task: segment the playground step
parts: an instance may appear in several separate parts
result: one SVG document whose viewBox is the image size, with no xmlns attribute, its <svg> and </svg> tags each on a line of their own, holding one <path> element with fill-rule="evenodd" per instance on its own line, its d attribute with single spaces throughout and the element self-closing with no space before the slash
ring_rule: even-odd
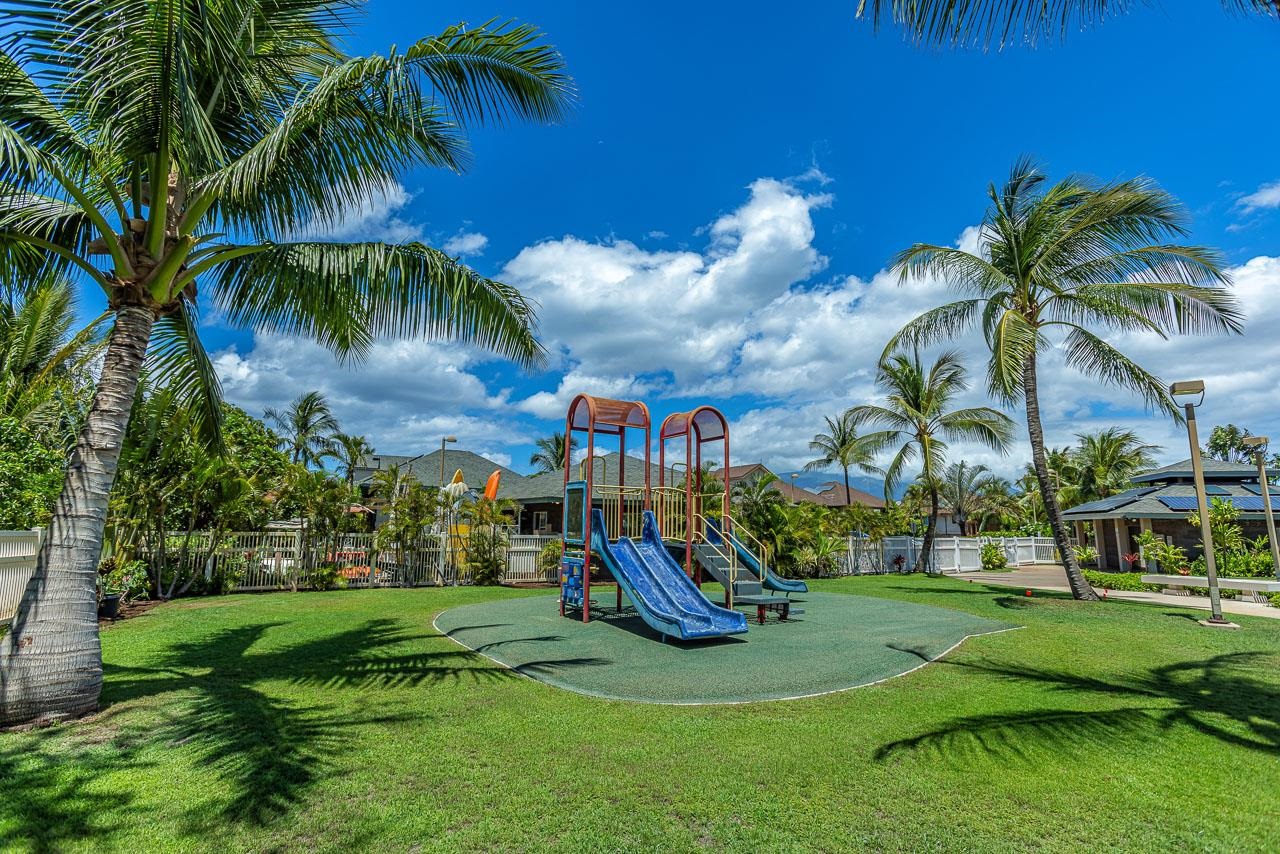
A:
<svg viewBox="0 0 1280 854">
<path fill-rule="evenodd" d="M 701 566 L 715 580 L 725 587 L 730 587 L 731 567 L 729 561 L 713 547 L 699 543 L 694 550 L 695 556 Z M 739 596 L 760 595 L 763 591 L 762 584 L 748 568 L 739 563 L 737 570 L 737 580 L 732 583 L 735 598 Z"/>
</svg>

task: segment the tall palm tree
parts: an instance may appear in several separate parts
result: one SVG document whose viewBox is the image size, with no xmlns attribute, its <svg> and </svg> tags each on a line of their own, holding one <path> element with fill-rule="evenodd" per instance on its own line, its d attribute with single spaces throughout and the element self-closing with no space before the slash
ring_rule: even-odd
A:
<svg viewBox="0 0 1280 854">
<path fill-rule="evenodd" d="M 887 18 L 904 26 L 913 38 L 929 44 L 976 44 L 1001 47 L 1022 41 L 1033 43 L 1041 39 L 1059 37 L 1100 24 L 1105 20 L 1127 13 L 1137 4 L 1120 0 L 1068 0 L 1048 4 L 1042 0 L 911 0 L 859 0 L 855 11 L 858 17 L 869 18 L 878 25 Z M 1230 12 L 1255 14 L 1274 19 L 1280 18 L 1280 5 L 1273 0 L 1219 0 L 1221 6 Z"/>
<path fill-rule="evenodd" d="M 530 457 L 530 465 L 535 466 L 538 473 L 546 473 L 563 471 L 566 457 L 566 436 L 557 430 L 551 436 L 538 439 L 535 444 L 537 450 Z M 578 444 L 576 439 L 571 439 L 569 453 L 576 449 Z"/>
<path fill-rule="evenodd" d="M 1078 444 L 1071 454 L 1073 471 L 1080 501 L 1090 501 L 1108 497 L 1129 488 L 1131 477 L 1155 466 L 1154 453 L 1161 450 L 1160 446 L 1142 442 L 1135 432 L 1114 427 L 1090 433 L 1077 434 Z"/>
<path fill-rule="evenodd" d="M 975 441 L 1002 452 L 1006 450 L 1012 435 L 1012 422 L 1005 414 L 988 407 L 950 409 L 953 399 L 968 388 L 967 372 L 955 351 L 944 352 L 926 370 L 917 351 L 909 354 L 900 351 L 887 354 L 879 365 L 875 384 L 886 393 L 885 403 L 854 406 L 849 412 L 853 426 L 874 425 L 882 429 L 865 437 L 872 446 L 883 449 L 896 445 L 898 450 L 885 471 L 885 493 L 887 498 L 894 492 L 907 466 L 918 459 L 921 466 L 920 479 L 929 493 L 929 515 L 920 553 L 915 566 L 916 571 L 925 570 L 935 536 L 940 507 L 940 487 L 948 441 L 964 440 Z"/>
<path fill-rule="evenodd" d="M 851 468 L 856 468 L 867 474 L 882 475 L 882 470 L 875 465 L 877 449 L 863 437 L 859 436 L 848 411 L 836 418 L 824 417 L 828 432 L 816 434 L 809 444 L 809 449 L 822 455 L 804 465 L 804 471 L 824 470 L 834 465 L 840 466 L 843 472 L 846 506 L 852 505 L 849 472 Z"/>
<path fill-rule="evenodd" d="M 984 492 L 990 490 L 992 484 L 1003 482 L 983 464 L 972 464 L 962 460 L 949 464 L 941 474 L 938 485 L 941 499 L 951 510 L 952 516 L 964 535 L 968 535 L 968 522 L 975 521 L 980 525 L 983 520 L 983 502 Z"/>
<path fill-rule="evenodd" d="M 968 297 L 933 309 L 910 322 L 889 344 L 919 345 L 949 339 L 980 321 L 990 352 L 987 374 L 989 391 L 1004 404 L 1024 403 L 1034 466 L 1056 544 L 1063 559 L 1073 594 L 1079 599 L 1097 599 L 1073 557 L 1047 465 L 1039 405 L 1037 355 L 1057 342 L 1050 335 L 1061 333 L 1065 362 L 1095 382 L 1120 386 L 1138 393 L 1150 406 L 1178 418 L 1178 410 L 1162 382 L 1104 339 L 1109 332 L 1143 332 L 1164 338 L 1173 333 L 1241 332 L 1242 316 L 1214 250 L 1165 242 L 1185 235 L 1184 215 L 1177 201 L 1144 178 L 1099 185 L 1071 176 L 1049 187 L 1033 161 L 1019 159 L 1003 187 L 989 187 L 990 205 L 981 229 L 978 252 L 918 243 L 898 255 L 895 265 L 904 281 L 914 276 L 938 276 Z"/>
<path fill-rule="evenodd" d="M 355 471 L 363 460 L 374 453 L 374 447 L 364 436 L 352 435 L 339 432 L 334 434 L 332 438 L 332 449 L 349 489 L 354 489 L 355 483 Z"/>
<path fill-rule="evenodd" d="M 113 322 L 99 382 L 35 573 L 10 631 L 0 642 L 0 724 L 77 715 L 95 708 L 102 679 L 93 589 L 107 501 L 138 378 L 146 362 L 160 375 L 178 379 L 192 399 L 217 403 L 217 379 L 198 339 L 197 294 L 200 290 L 228 322 L 263 332 L 308 335 L 346 359 L 363 357 L 376 335 L 447 337 L 472 343 L 528 366 L 541 361 L 532 307 L 514 288 L 476 273 L 444 253 L 419 243 L 342 243 L 296 237 L 339 224 L 359 200 L 378 194 L 408 167 L 433 166 L 458 171 L 468 165 L 467 129 L 488 120 L 556 120 L 573 98 L 561 58 L 534 27 L 520 25 L 454 26 L 385 55 L 351 56 L 343 48 L 359 0 L 302 0 L 292 3 L 175 3 L 170 0 L 103 0 L 97 3 L 5 2 L 6 30 L 0 69 L 0 252 L 36 251 L 47 264 L 75 272 L 104 292 Z"/>
<path fill-rule="evenodd" d="M 291 462 L 309 468 L 319 467 L 324 459 L 335 454 L 335 435 L 340 432 L 339 423 L 332 413 L 328 403 L 321 392 L 313 390 L 302 394 L 283 410 L 268 407 L 263 416 L 281 436 L 281 448 L 290 455 Z"/>
</svg>

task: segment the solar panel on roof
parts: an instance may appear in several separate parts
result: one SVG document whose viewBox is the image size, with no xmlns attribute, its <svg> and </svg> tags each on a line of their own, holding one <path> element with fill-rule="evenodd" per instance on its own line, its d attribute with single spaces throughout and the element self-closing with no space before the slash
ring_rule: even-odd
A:
<svg viewBox="0 0 1280 854">
<path fill-rule="evenodd" d="M 1261 495 L 1261 488 L 1260 484 L 1240 484 L 1247 491 L 1255 495 Z"/>
<path fill-rule="evenodd" d="M 1221 486 L 1213 484 L 1208 484 L 1205 488 L 1206 494 L 1212 496 L 1223 496 L 1230 495 L 1230 491 L 1227 489 Z"/>
<path fill-rule="evenodd" d="M 1166 496 L 1158 499 L 1170 510 L 1177 512 L 1181 512 L 1192 511 L 1198 509 L 1198 499 L 1194 496 Z"/>
<path fill-rule="evenodd" d="M 1170 510 L 1177 512 L 1190 512 L 1198 509 L 1198 499 L 1194 496 L 1165 496 L 1158 500 Z M 1262 497 L 1258 496 L 1232 496 L 1227 499 L 1237 509 L 1243 512 L 1262 512 L 1264 508 Z M 1273 510 L 1280 510 L 1280 496 L 1271 496 L 1271 502 Z"/>
</svg>

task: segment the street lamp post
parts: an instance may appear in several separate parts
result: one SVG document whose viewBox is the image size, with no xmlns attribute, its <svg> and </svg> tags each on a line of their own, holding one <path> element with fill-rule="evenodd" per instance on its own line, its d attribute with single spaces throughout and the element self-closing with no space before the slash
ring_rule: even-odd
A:
<svg viewBox="0 0 1280 854">
<path fill-rule="evenodd" d="M 445 452 L 447 443 L 457 443 L 457 436 L 446 436 L 441 438 L 440 455 L 440 491 L 437 496 L 441 522 L 439 561 L 438 571 L 441 579 L 445 579 L 447 567 L 447 553 L 451 556 L 453 542 L 450 530 L 446 497 L 443 491 L 445 486 Z M 456 586 L 457 579 L 455 574 L 454 582 Z"/>
<path fill-rule="evenodd" d="M 457 443 L 457 436 L 446 436 L 441 438 L 440 457 L 440 488 L 443 489 L 445 485 L 445 457 L 446 443 Z"/>
<path fill-rule="evenodd" d="M 1203 380 L 1174 382 L 1168 390 L 1174 398 L 1198 396 L 1195 401 L 1188 400 L 1183 404 L 1187 426 L 1194 483 L 1195 487 L 1206 566 L 1206 572 L 1210 603 L 1210 618 L 1206 621 L 1200 621 L 1202 625 L 1218 627 L 1236 627 L 1222 617 L 1220 592 L 1218 582 L 1210 521 L 1209 506 L 1205 483 L 1196 423 L 1195 408 L 1203 402 L 1205 389 Z"/>
<path fill-rule="evenodd" d="M 1253 448 L 1255 460 L 1258 467 L 1260 489 L 1268 533 L 1269 542 L 1273 560 L 1273 567 L 1276 575 L 1280 578 L 1280 544 L 1277 540 L 1275 523 L 1269 488 L 1269 484 L 1265 464 L 1265 454 L 1269 441 L 1268 437 L 1256 436 L 1250 436 L 1243 439 L 1244 446 Z"/>
</svg>

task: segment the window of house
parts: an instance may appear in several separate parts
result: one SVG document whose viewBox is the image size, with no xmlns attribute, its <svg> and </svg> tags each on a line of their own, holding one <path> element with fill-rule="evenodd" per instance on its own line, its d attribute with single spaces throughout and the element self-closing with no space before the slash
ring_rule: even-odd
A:
<svg viewBox="0 0 1280 854">
<path fill-rule="evenodd" d="M 533 514 L 533 527 L 534 531 L 539 533 L 547 531 L 550 529 L 548 511 L 535 511 Z"/>
</svg>

